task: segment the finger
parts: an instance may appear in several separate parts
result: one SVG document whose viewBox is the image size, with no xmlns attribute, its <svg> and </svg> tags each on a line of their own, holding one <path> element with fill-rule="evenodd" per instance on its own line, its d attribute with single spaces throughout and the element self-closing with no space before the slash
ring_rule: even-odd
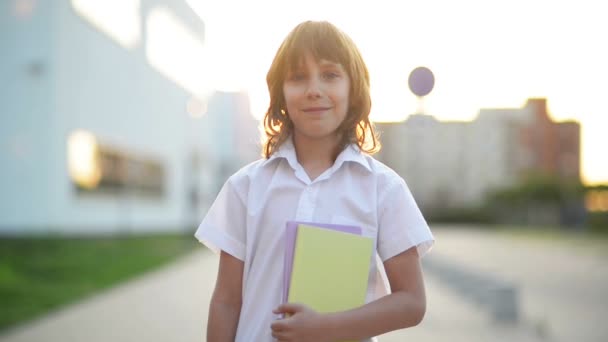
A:
<svg viewBox="0 0 608 342">
<path fill-rule="evenodd" d="M 271 324 L 271 330 L 274 332 L 284 331 L 286 327 L 285 326 L 284 322 L 280 321 L 276 321 Z"/>
<path fill-rule="evenodd" d="M 289 340 L 287 336 L 284 332 L 272 332 L 271 336 L 279 341 L 287 341 Z"/>
<path fill-rule="evenodd" d="M 276 313 L 274 314 L 283 313 L 295 313 L 303 310 L 303 305 L 298 303 L 284 303 L 286 304 L 282 304 L 272 312 Z"/>
</svg>

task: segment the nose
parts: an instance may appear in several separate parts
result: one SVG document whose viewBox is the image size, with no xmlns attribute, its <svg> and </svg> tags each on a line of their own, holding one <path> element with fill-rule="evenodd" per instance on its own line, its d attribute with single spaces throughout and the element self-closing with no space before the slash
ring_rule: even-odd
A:
<svg viewBox="0 0 608 342">
<path fill-rule="evenodd" d="M 321 82 L 316 77 L 312 77 L 307 84 L 306 95 L 309 98 L 317 98 L 321 97 Z"/>
</svg>

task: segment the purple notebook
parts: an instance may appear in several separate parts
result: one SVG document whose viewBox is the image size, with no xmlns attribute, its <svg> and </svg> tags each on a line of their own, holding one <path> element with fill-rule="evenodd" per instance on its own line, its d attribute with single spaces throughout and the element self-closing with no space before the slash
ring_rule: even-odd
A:
<svg viewBox="0 0 608 342">
<path fill-rule="evenodd" d="M 356 226 L 352 226 L 335 224 L 315 223 L 296 221 L 287 221 L 285 233 L 285 244 L 284 265 L 283 280 L 282 303 L 287 303 L 292 272 L 294 251 L 297 234 L 297 229 L 299 224 L 304 224 L 316 227 L 320 227 L 343 232 L 359 235 L 362 233 L 361 228 Z"/>
</svg>

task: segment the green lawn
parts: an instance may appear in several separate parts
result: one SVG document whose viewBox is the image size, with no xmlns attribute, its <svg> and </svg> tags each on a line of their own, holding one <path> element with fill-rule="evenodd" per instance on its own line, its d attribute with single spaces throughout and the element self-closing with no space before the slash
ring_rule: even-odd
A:
<svg viewBox="0 0 608 342">
<path fill-rule="evenodd" d="M 0 331 L 12 325 L 35 317 L 57 307 L 92 294 L 99 290 L 118 283 L 136 275 L 155 268 L 198 247 L 198 243 L 191 234 L 185 235 L 158 235 L 143 237 L 102 238 L 96 239 L 36 238 L 0 239 Z"/>
</svg>

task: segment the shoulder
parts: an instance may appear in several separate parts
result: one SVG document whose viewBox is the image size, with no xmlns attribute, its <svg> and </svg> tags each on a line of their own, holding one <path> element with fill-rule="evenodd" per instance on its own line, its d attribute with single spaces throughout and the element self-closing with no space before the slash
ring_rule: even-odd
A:
<svg viewBox="0 0 608 342">
<path fill-rule="evenodd" d="M 261 158 L 246 165 L 241 168 L 232 175 L 231 175 L 227 181 L 228 184 L 235 188 L 240 190 L 244 190 L 248 188 L 250 184 L 258 178 L 265 172 L 272 168 L 276 160 L 270 159 Z"/>
<path fill-rule="evenodd" d="M 244 185 L 242 184 L 249 182 L 252 177 L 257 173 L 260 167 L 266 160 L 264 159 L 259 159 L 252 162 L 242 167 L 228 178 L 227 182 L 234 186 Z"/>
<path fill-rule="evenodd" d="M 350 166 L 348 170 L 353 173 L 355 173 L 364 180 L 371 180 L 380 187 L 383 187 L 394 183 L 403 182 L 403 179 L 392 169 L 369 154 L 364 152 L 355 144 L 350 144 L 338 157 L 337 163 L 338 167 L 347 160 Z"/>
<path fill-rule="evenodd" d="M 374 158 L 373 156 L 365 154 L 364 157 L 368 164 L 370 168 L 371 175 L 375 178 L 380 189 L 393 187 L 399 184 L 405 184 L 405 180 L 390 167 Z"/>
</svg>

